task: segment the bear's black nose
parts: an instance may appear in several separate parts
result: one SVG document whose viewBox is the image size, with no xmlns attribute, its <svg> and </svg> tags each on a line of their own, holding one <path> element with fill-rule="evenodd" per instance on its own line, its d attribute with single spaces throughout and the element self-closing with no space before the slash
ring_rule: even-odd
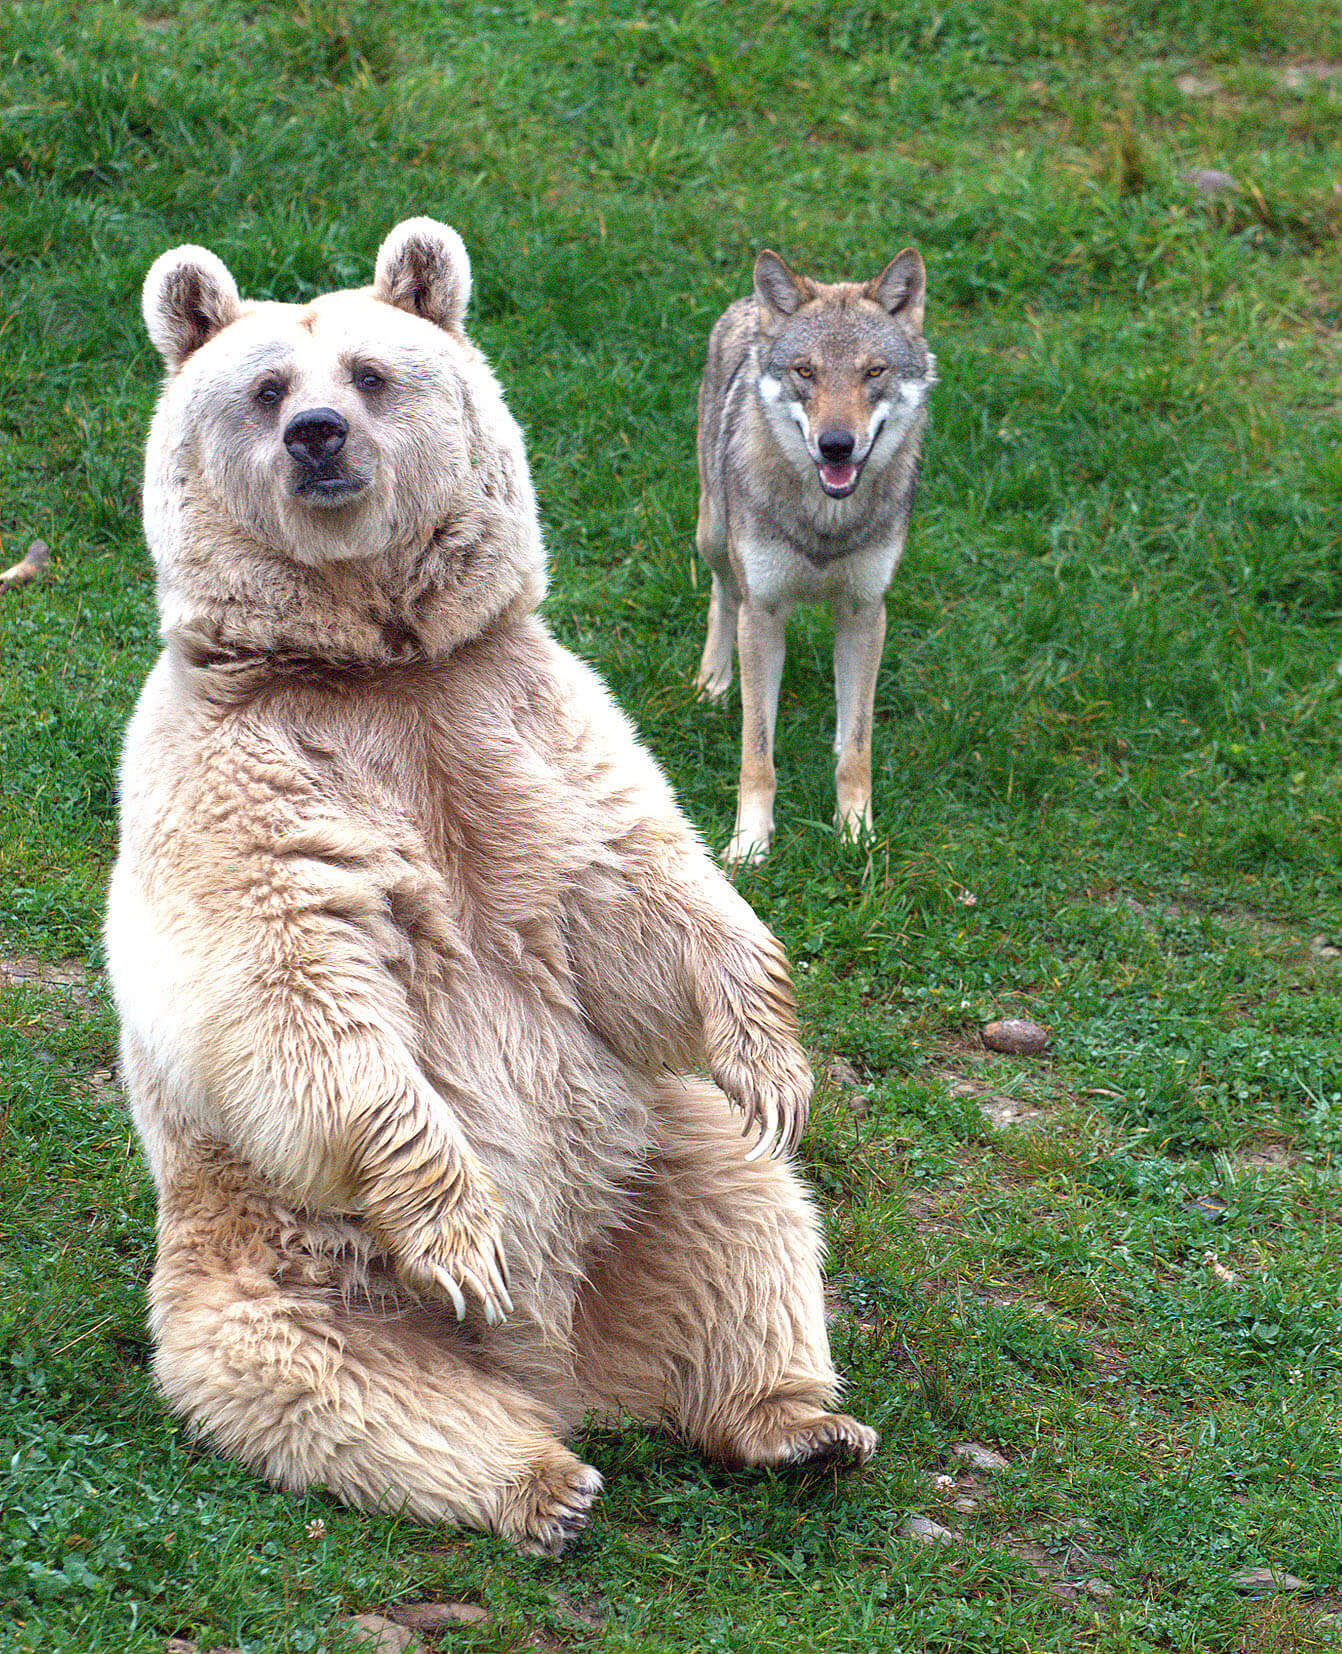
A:
<svg viewBox="0 0 1342 1654">
<path fill-rule="evenodd" d="M 303 411 L 295 415 L 284 430 L 283 441 L 290 454 L 303 465 L 315 469 L 333 458 L 343 448 L 349 429 L 348 423 L 342 415 L 330 408 L 317 408 Z"/>
<path fill-rule="evenodd" d="M 818 438 L 818 446 L 824 461 L 833 464 L 845 464 L 850 460 L 855 448 L 855 439 L 851 433 L 843 430 L 832 429 L 823 431 Z"/>
</svg>

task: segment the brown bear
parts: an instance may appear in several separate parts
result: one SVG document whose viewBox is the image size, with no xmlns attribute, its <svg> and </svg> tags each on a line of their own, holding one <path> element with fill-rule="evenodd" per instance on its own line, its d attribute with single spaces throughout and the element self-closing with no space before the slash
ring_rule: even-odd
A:
<svg viewBox="0 0 1342 1654">
<path fill-rule="evenodd" d="M 657 1424 L 734 1466 L 867 1460 L 876 1434 L 839 1412 L 823 1314 L 819 1225 L 788 1159 L 805 1124 L 811 1089 L 783 953 L 681 816 L 667 782 L 595 675 L 556 642 L 537 615 L 545 561 L 523 442 L 487 363 L 463 332 L 471 270 L 457 233 L 422 217 L 398 225 L 378 251 L 373 286 L 299 304 L 245 303 L 224 264 L 202 247 L 179 247 L 155 261 L 144 286 L 144 317 L 168 371 L 147 444 L 144 523 L 157 570 L 164 647 L 130 722 L 121 771 L 121 843 L 108 901 L 107 946 L 133 1112 L 158 1189 L 158 1255 L 149 1298 L 158 1382 L 193 1430 L 284 1488 L 323 1485 L 347 1503 L 488 1529 L 536 1552 L 556 1552 L 584 1526 L 602 1479 L 561 1440 L 585 1416 Z"/>
</svg>

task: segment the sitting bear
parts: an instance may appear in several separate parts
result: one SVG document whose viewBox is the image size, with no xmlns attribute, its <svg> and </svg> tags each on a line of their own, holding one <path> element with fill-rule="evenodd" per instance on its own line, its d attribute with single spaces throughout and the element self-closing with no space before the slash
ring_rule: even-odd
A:
<svg viewBox="0 0 1342 1654">
<path fill-rule="evenodd" d="M 805 1124 L 811 1088 L 783 953 L 681 816 L 667 782 L 597 678 L 554 640 L 537 614 L 545 561 L 523 441 L 487 363 L 463 332 L 471 269 L 457 233 L 423 217 L 397 226 L 378 251 L 373 286 L 298 304 L 244 302 L 221 260 L 193 245 L 163 254 L 144 283 L 145 322 L 168 371 L 147 442 L 144 524 L 157 569 L 163 647 L 129 725 L 121 771 L 121 842 L 109 896 L 107 946 L 133 1114 L 156 1182 L 159 1219 L 150 1313 L 160 1387 L 192 1430 L 284 1488 L 323 1486 L 344 1502 L 490 1530 L 535 1553 L 557 1553 L 585 1524 L 602 1479 L 562 1442 L 584 1417 L 659 1425 L 731 1466 L 868 1460 L 877 1436 L 839 1411 L 823 1313 L 820 1228 L 788 1159 Z"/>
</svg>

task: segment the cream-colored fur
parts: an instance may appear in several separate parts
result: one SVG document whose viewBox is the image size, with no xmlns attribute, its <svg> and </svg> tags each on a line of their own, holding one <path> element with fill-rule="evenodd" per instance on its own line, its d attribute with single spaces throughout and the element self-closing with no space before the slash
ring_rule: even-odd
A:
<svg viewBox="0 0 1342 1654">
<path fill-rule="evenodd" d="M 125 1076 L 159 1196 L 159 1253 L 150 1296 L 158 1380 L 192 1428 L 284 1487 L 326 1486 L 349 1503 L 479 1526 L 553 1552 L 584 1525 L 601 1480 L 561 1440 L 585 1414 L 662 1424 L 732 1464 L 868 1458 L 876 1436 L 840 1413 L 823 1322 L 818 1224 L 787 1158 L 806 1120 L 811 1084 L 780 947 L 706 855 L 658 770 L 596 677 L 557 644 L 533 611 L 543 589 L 543 552 L 522 440 L 486 363 L 462 332 L 470 269 L 456 233 L 423 218 L 398 226 L 379 253 L 373 287 L 297 305 L 243 303 L 225 266 L 199 247 L 165 253 L 145 281 L 145 319 L 169 370 L 148 443 L 144 518 L 157 568 L 164 648 L 131 721 L 122 765 L 122 844 L 111 887 L 106 942 L 122 1022 Z"/>
</svg>

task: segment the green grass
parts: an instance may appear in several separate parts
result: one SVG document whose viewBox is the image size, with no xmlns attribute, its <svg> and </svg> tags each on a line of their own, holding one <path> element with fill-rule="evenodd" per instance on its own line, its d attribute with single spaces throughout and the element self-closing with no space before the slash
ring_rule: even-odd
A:
<svg viewBox="0 0 1342 1654">
<path fill-rule="evenodd" d="M 0 565 L 45 538 L 56 562 L 45 582 L 0 595 L 0 954 L 87 964 L 45 984 L 5 977 L 0 1235 L 0 1647 L 155 1651 L 171 1634 L 252 1651 L 339 1649 L 348 1616 L 430 1596 L 483 1604 L 490 1619 L 441 1633 L 439 1647 L 511 1650 L 1293 1650 L 1337 1646 L 1342 1579 L 1342 477 L 1337 380 L 1342 301 L 1342 12 L 1297 0 L 1032 0 L 942 5 L 687 0 L 681 7 L 162 0 L 152 4 L 16 2 L 0 16 Z M 140 453 L 158 371 L 137 313 L 143 271 L 166 245 L 202 240 L 227 260 L 247 293 L 291 298 L 366 278 L 384 231 L 417 211 L 456 223 L 476 264 L 472 323 L 528 432 L 552 555 L 551 624 L 606 675 L 715 846 L 732 820 L 738 715 L 693 702 L 708 583 L 694 565 L 693 399 L 707 330 L 766 243 L 822 276 L 867 275 L 912 241 L 930 268 L 928 332 L 942 369 L 911 549 L 894 589 L 878 707 L 876 836 L 860 851 L 831 836 L 829 619 L 798 615 L 783 688 L 777 849 L 738 883 L 788 945 L 817 1070 L 841 1057 L 857 1078 L 825 1084 L 803 1155 L 831 1234 L 835 1346 L 857 1411 L 884 1432 L 873 1467 L 841 1482 L 725 1474 L 635 1432 L 586 1442 L 609 1487 L 590 1541 L 561 1565 L 520 1560 L 498 1543 L 276 1494 L 185 1442 L 147 1378 L 144 1312 L 154 1208 L 114 1076 L 115 1030 L 98 967 L 120 730 L 156 648 L 152 582 L 137 527 Z M 1019 1012 L 1050 1026 L 1044 1059 L 991 1057 L 977 1042 L 982 1021 Z M 1307 1591 L 1246 1596 L 1234 1576 L 1267 1565 L 1306 1581 Z M 970 1473 L 950 1450 L 967 1438 L 996 1446 L 1009 1468 Z M 954 1546 L 898 1537 L 911 1512 L 960 1529 Z M 1205 197 L 1188 180 L 1198 167 L 1231 172 L 1241 189 Z M 983 1111 L 1007 1102 L 1025 1117 L 998 1130 Z"/>
</svg>

